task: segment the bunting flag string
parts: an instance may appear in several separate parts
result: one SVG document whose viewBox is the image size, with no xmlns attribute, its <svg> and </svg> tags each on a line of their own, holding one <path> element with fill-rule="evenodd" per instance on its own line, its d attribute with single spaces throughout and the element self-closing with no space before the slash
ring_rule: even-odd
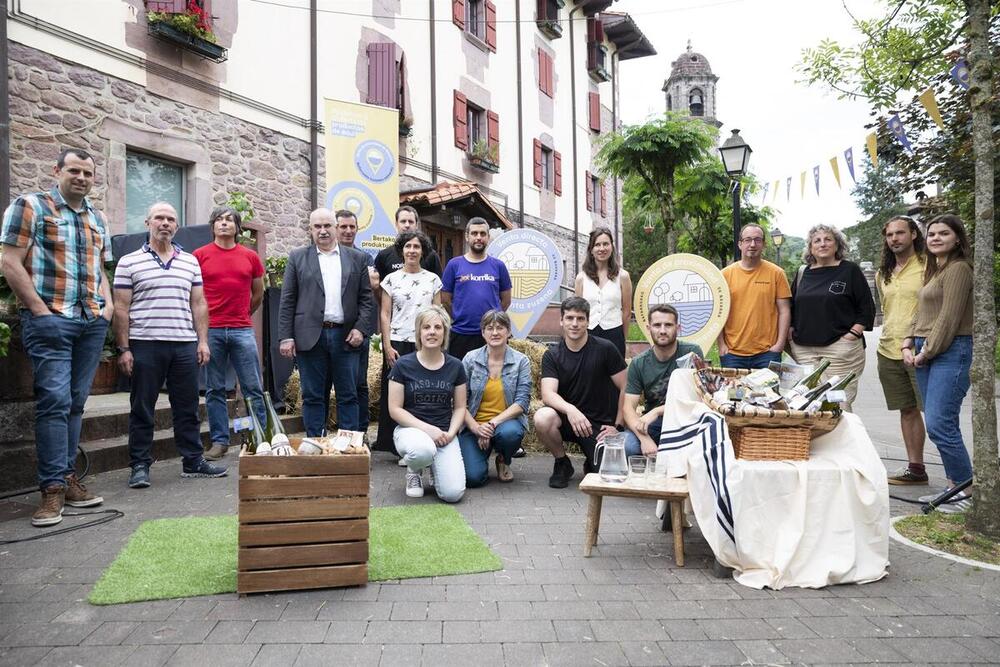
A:
<svg viewBox="0 0 1000 667">
<path fill-rule="evenodd" d="M 836 182 L 838 186 L 838 189 L 842 189 L 842 187 L 839 172 L 839 166 L 837 157 L 836 155 L 830 158 L 831 168 Z"/>
<path fill-rule="evenodd" d="M 878 167 L 877 140 L 876 132 L 873 131 L 866 136 L 866 144 L 873 167 Z"/>
<path fill-rule="evenodd" d="M 853 157 L 853 147 L 849 147 L 844 151 L 845 161 L 847 165 L 852 181 L 856 182 Z"/>
<path fill-rule="evenodd" d="M 932 88 L 929 87 L 919 95 L 919 99 L 927 112 L 941 130 L 945 129 L 944 122 L 942 117 Z"/>
<path fill-rule="evenodd" d="M 953 81 L 959 86 L 965 90 L 968 90 L 970 86 L 970 74 L 968 65 L 965 60 L 960 58 L 952 68 L 950 71 L 950 75 Z"/>
<path fill-rule="evenodd" d="M 906 152 L 910 154 L 914 152 L 911 144 L 906 134 L 905 129 L 898 113 L 889 118 L 887 125 L 889 129 L 903 147 Z"/>
</svg>

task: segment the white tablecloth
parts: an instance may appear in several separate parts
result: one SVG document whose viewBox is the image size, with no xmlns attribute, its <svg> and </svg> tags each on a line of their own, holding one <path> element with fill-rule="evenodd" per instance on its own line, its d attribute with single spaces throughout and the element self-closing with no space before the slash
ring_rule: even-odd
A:
<svg viewBox="0 0 1000 667">
<path fill-rule="evenodd" d="M 671 375 L 657 465 L 667 464 L 669 476 L 688 476 L 691 504 L 701 530 L 720 563 L 735 570 L 734 577 L 739 583 L 755 588 L 818 587 L 842 583 L 864 583 L 880 579 L 887 574 L 890 513 L 886 472 L 859 417 L 846 413 L 833 431 L 812 440 L 810 460 L 798 462 L 736 460 L 723 418 L 702 403 L 695 390 L 693 370 L 678 370 Z"/>
</svg>

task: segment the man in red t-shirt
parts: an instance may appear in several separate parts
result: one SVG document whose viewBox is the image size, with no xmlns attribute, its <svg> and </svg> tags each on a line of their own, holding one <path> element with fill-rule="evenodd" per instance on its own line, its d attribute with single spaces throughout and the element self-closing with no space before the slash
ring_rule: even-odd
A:
<svg viewBox="0 0 1000 667">
<path fill-rule="evenodd" d="M 237 235 L 241 233 L 241 215 L 231 207 L 218 207 L 211 213 L 210 221 L 215 241 L 193 251 L 201 266 L 205 295 L 209 310 L 209 344 L 211 355 L 207 368 L 207 383 L 206 402 L 212 446 L 205 454 L 206 459 L 216 460 L 225 457 L 229 444 L 229 422 L 226 404 L 226 374 L 230 361 L 234 367 L 243 395 L 253 401 L 256 414 L 262 425 L 266 422 L 258 350 L 250 316 L 262 303 L 264 291 L 263 278 L 264 268 L 258 254 L 236 242 Z"/>
</svg>

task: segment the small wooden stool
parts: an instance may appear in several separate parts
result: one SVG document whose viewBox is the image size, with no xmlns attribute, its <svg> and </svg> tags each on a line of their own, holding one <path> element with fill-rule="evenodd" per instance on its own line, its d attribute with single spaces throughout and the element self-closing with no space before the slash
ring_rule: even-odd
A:
<svg viewBox="0 0 1000 667">
<path fill-rule="evenodd" d="M 673 526 L 675 562 L 679 568 L 684 566 L 683 541 L 683 502 L 688 496 L 688 481 L 684 478 L 671 478 L 661 477 L 655 486 L 645 485 L 645 478 L 636 484 L 631 478 L 623 483 L 611 483 L 603 481 L 598 473 L 591 473 L 586 475 L 579 485 L 579 490 L 590 496 L 587 518 L 587 535 L 584 556 L 589 557 L 597 539 L 604 496 L 611 496 L 665 500 L 669 504 Z"/>
</svg>

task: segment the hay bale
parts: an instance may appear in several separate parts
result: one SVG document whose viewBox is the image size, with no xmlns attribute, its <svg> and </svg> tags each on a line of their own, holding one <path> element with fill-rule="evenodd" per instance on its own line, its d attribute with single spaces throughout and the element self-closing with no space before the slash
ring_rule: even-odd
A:
<svg viewBox="0 0 1000 667">
<path fill-rule="evenodd" d="M 511 339 L 509 344 L 511 348 L 527 356 L 531 364 L 532 382 L 532 400 L 540 400 L 540 379 L 542 358 L 546 350 L 546 346 L 528 339 Z M 532 404 L 532 415 L 536 406 Z"/>
</svg>

